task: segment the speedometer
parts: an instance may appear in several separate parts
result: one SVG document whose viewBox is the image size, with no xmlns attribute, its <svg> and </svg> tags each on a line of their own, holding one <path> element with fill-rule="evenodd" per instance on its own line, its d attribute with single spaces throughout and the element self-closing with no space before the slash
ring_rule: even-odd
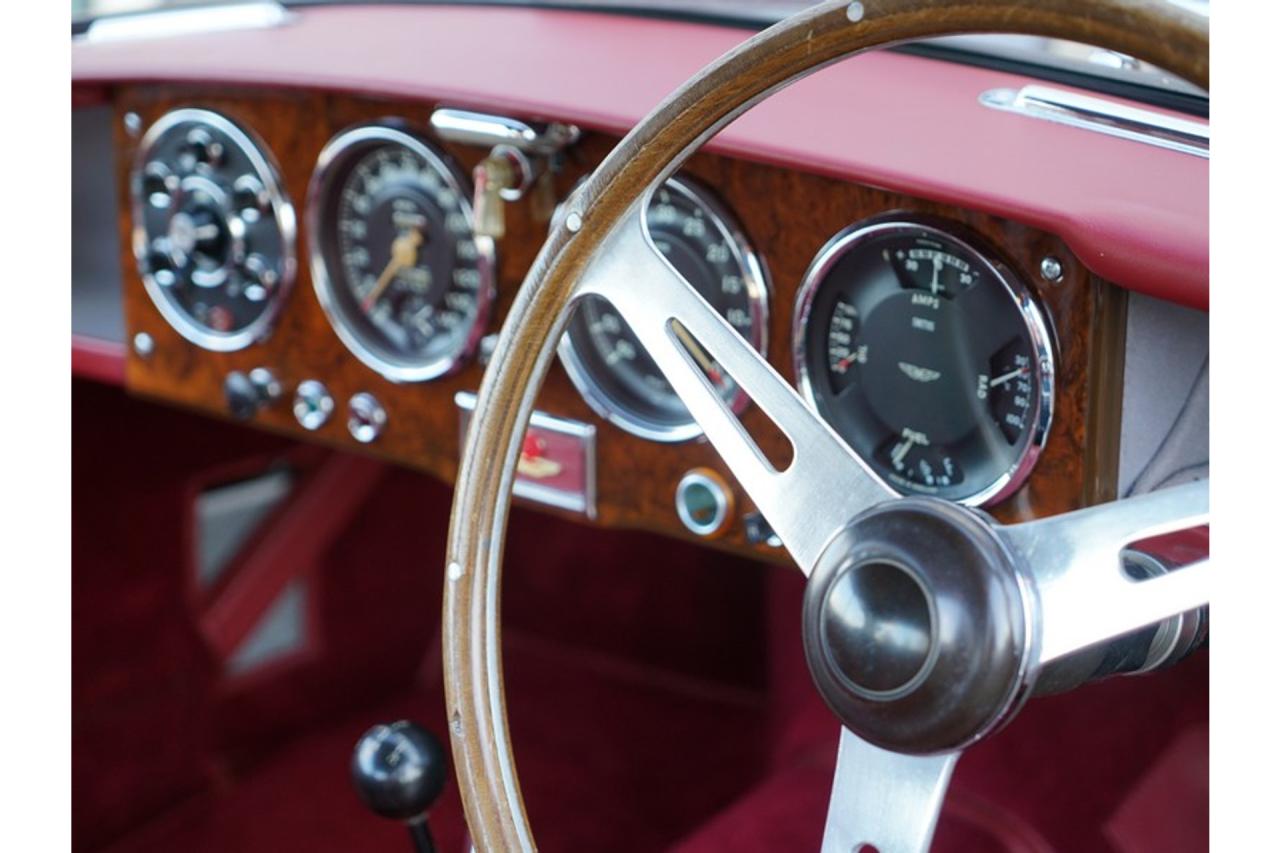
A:
<svg viewBox="0 0 1280 853">
<path fill-rule="evenodd" d="M 470 195 L 465 178 L 451 160 L 419 136 L 399 127 L 381 124 L 357 127 L 339 134 L 322 150 L 309 192 L 308 219 L 313 280 L 319 299 L 338 336 L 362 362 L 393 381 L 422 381 L 443 375 L 458 367 L 473 350 L 484 330 L 493 294 L 494 249 L 491 239 L 473 234 Z"/>
<path fill-rule="evenodd" d="M 801 388 L 807 399 L 884 481 L 900 493 L 928 494 L 972 505 L 991 504 L 1013 493 L 1029 473 L 1047 437 L 1053 403 L 1053 356 L 1046 322 L 1028 287 L 980 239 L 949 223 L 929 218 L 898 218 L 850 227 L 836 236 L 820 252 L 807 273 L 798 296 L 794 334 L 796 367 Z"/>
<path fill-rule="evenodd" d="M 767 331 L 767 285 L 765 269 L 730 212 L 703 187 L 684 177 L 671 178 L 654 193 L 645 214 L 645 226 L 657 250 L 750 344 L 763 354 Z M 560 345 L 559 355 L 572 381 L 596 412 L 626 431 L 655 441 L 676 442 L 699 436 L 701 429 L 620 315 L 605 300 L 594 296 L 585 298 L 576 309 Z M 739 413 L 749 401 L 729 376 L 703 352 L 693 352 L 724 401 Z M 696 342 L 685 341 L 687 347 L 696 348 Z"/>
</svg>

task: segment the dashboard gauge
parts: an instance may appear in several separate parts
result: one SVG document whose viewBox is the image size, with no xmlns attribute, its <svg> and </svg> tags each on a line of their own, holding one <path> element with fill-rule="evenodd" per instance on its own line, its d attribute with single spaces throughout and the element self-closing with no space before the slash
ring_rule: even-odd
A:
<svg viewBox="0 0 1280 853">
<path fill-rule="evenodd" d="M 750 344 L 763 354 L 767 337 L 768 287 L 765 269 L 730 212 L 702 187 L 684 177 L 671 178 L 655 192 L 646 211 L 645 224 L 652 242 L 667 260 Z M 560 358 L 575 386 L 598 414 L 628 432 L 656 441 L 671 442 L 688 440 L 702 431 L 626 323 L 605 299 L 585 297 L 576 308 L 559 347 Z M 733 381 L 702 353 L 705 372 L 735 413 L 741 411 L 749 401 Z"/>
<path fill-rule="evenodd" d="M 266 335 L 292 284 L 295 272 L 295 215 L 272 161 L 261 144 L 228 118 L 204 109 L 179 109 L 166 114 L 150 127 L 141 142 L 130 180 L 133 223 L 132 247 L 146 290 L 166 320 L 185 338 L 207 349 L 223 351 L 239 350 Z"/>
<path fill-rule="evenodd" d="M 494 292 L 494 250 L 491 238 L 475 236 L 468 182 L 450 159 L 420 137 L 400 127 L 380 124 L 356 127 L 339 134 L 322 150 L 309 190 L 307 213 L 313 283 L 323 308 L 340 339 L 364 363 L 392 381 L 411 382 L 437 378 L 460 366 L 471 355 L 485 329 Z"/>
<path fill-rule="evenodd" d="M 1014 492 L 1028 475 L 1047 437 L 1052 412 L 1054 367 L 1049 333 L 1041 312 L 1027 287 L 976 238 L 938 219 L 888 219 L 845 229 L 823 248 L 806 273 L 798 297 L 793 340 L 798 379 L 804 396 L 886 483 L 900 493 L 932 495 L 975 506 L 997 502 Z"/>
</svg>

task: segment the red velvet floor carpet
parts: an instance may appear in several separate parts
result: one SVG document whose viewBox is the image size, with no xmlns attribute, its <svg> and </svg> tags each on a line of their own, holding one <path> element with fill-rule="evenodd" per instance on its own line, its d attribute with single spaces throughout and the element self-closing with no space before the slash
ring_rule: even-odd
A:
<svg viewBox="0 0 1280 853">
<path fill-rule="evenodd" d="M 365 813 L 349 785 L 346 766 L 357 735 L 374 723 L 408 716 L 444 733 L 437 627 L 449 489 L 413 473 L 391 470 L 315 572 L 320 640 L 314 657 L 233 691 L 196 632 L 182 574 L 190 544 L 187 514 L 194 477 L 203 470 L 292 452 L 278 439 L 127 399 L 114 389 L 78 382 L 73 393 L 73 832 L 77 851 L 408 851 L 402 829 Z M 527 510 L 513 513 L 504 596 L 506 678 L 515 751 L 532 823 L 542 849 L 553 851 L 816 851 L 827 806 L 837 727 L 808 681 L 798 627 L 803 579 L 798 574 L 639 533 L 596 530 Z M 1171 671 L 1139 679 L 1115 679 L 1063 696 L 1033 701 L 1008 728 L 961 760 L 938 833 L 936 851 L 1187 853 L 1207 849 L 1206 739 L 1208 654 Z M 464 825 L 452 784 L 431 816 L 442 853 L 462 851 Z"/>
<path fill-rule="evenodd" d="M 824 720 L 816 727 L 832 732 L 766 774 L 760 752 L 767 739 L 760 708 L 733 695 L 717 696 L 654 679 L 645 673 L 602 670 L 537 640 L 512 637 L 507 657 L 514 743 L 531 819 L 542 849 L 550 851 L 745 851 L 818 850 L 833 766 L 834 726 Z M 1089 703 L 1046 700 L 1031 707 L 1004 739 L 981 746 L 962 760 L 940 824 L 936 853 L 1087 851 L 1198 851 L 1207 849 L 1207 791 L 1201 775 L 1179 785 L 1187 765 L 1198 771 L 1208 741 L 1177 753 L 1174 767 L 1155 767 L 1172 731 L 1185 730 L 1186 706 L 1154 721 L 1145 742 L 1116 742 L 1143 729 L 1140 710 L 1159 715 L 1161 702 L 1182 701 L 1178 679 L 1164 678 L 1149 701 L 1133 702 L 1135 690 L 1102 691 Z M 408 851 L 401 828 L 366 814 L 345 778 L 352 743 L 372 721 L 409 717 L 444 732 L 443 698 L 437 686 L 346 717 L 284 745 L 225 789 L 196 796 L 108 848 L 113 853 L 163 853 L 167 851 Z M 452 784 L 430 817 L 441 850 L 463 852 L 464 825 Z M 1156 788 L 1118 828 L 1112 818 L 1125 794 L 1146 785 Z"/>
<path fill-rule="evenodd" d="M 513 638 L 507 655 L 508 690 L 512 697 L 513 738 L 531 817 L 545 850 L 659 850 L 694 828 L 704 815 L 732 799 L 758 771 L 752 743 L 763 742 L 758 709 L 731 696 L 717 697 L 656 683 L 642 673 L 602 672 L 557 650 Z M 382 703 L 300 737 L 265 758 L 229 788 L 196 797 L 107 849 L 121 853 L 163 853 L 167 851 L 274 851 L 409 850 L 403 828 L 367 814 L 354 795 L 346 776 L 351 749 L 358 735 L 373 721 L 412 718 L 443 734 L 443 696 L 437 682 L 405 698 Z M 463 851 L 463 823 L 456 790 L 452 783 L 430 818 L 441 851 Z"/>
</svg>

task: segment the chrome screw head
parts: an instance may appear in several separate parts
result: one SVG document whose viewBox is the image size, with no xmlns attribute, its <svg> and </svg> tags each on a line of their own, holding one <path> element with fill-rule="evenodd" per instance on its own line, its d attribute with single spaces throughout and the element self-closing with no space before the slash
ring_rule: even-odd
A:
<svg viewBox="0 0 1280 853">
<path fill-rule="evenodd" d="M 132 343 L 133 349 L 136 355 L 144 359 L 149 358 L 154 351 L 155 344 L 152 336 L 145 332 L 139 332 L 132 338 Z"/>
<path fill-rule="evenodd" d="M 1050 255 L 1043 258 L 1040 265 L 1040 271 L 1043 278 L 1052 283 L 1060 283 L 1063 277 L 1063 267 L 1060 261 L 1055 257 Z"/>
</svg>

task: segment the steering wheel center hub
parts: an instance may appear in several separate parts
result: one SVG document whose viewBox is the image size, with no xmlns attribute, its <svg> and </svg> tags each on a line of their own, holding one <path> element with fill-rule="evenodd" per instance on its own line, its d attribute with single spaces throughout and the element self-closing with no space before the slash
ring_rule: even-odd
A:
<svg viewBox="0 0 1280 853">
<path fill-rule="evenodd" d="M 1028 601 L 1013 562 L 985 520 L 974 511 L 934 498 L 908 498 L 877 507 L 857 517 L 834 537 L 818 561 L 806 591 L 803 626 L 806 656 L 819 692 L 844 725 L 868 741 L 893 751 L 922 754 L 960 748 L 992 731 L 1022 700 L 1029 639 Z"/>
<path fill-rule="evenodd" d="M 853 692 L 871 699 L 880 699 L 907 693 L 926 677 L 934 659 L 934 605 L 922 582 L 903 564 L 886 560 L 871 560 L 852 565 L 831 583 L 819 614 L 824 651 L 834 669 Z"/>
</svg>

